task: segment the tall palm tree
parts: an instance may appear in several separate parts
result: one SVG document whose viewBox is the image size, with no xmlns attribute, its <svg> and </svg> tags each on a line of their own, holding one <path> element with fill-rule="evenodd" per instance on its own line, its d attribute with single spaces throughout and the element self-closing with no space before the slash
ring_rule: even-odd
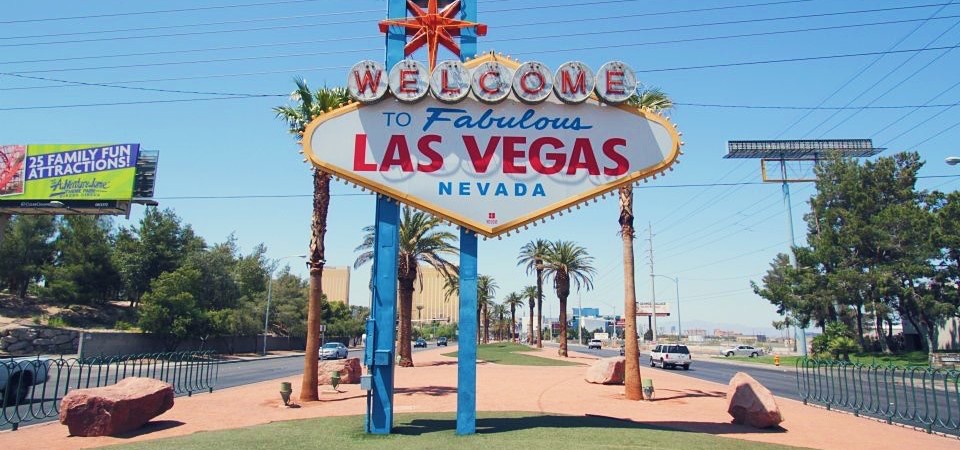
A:
<svg viewBox="0 0 960 450">
<path fill-rule="evenodd" d="M 330 195 L 329 196 L 330 175 L 315 168 L 313 174 L 313 207 L 308 265 L 309 269 L 309 297 L 308 306 L 306 354 L 304 360 L 304 375 L 302 379 L 300 401 L 319 401 L 317 384 L 319 351 L 322 287 L 322 276 L 325 259 L 324 237 L 326 229 Z M 335 109 L 350 102 L 350 97 L 346 88 L 322 88 L 312 92 L 304 79 L 295 79 L 296 89 L 289 98 L 295 105 L 284 105 L 273 108 L 275 115 L 287 123 L 288 131 L 300 140 L 307 125 L 325 112 Z"/>
<path fill-rule="evenodd" d="M 592 280 L 595 270 L 592 265 L 593 259 L 584 248 L 571 241 L 556 241 L 551 244 L 548 251 L 544 256 L 544 276 L 553 279 L 554 288 L 560 303 L 560 343 L 559 356 L 568 357 L 567 346 L 567 328 L 566 311 L 567 299 L 570 293 L 571 281 L 578 291 L 582 288 L 588 290 L 592 289 Z"/>
<path fill-rule="evenodd" d="M 482 343 L 489 343 L 489 311 L 494 302 L 496 291 L 499 287 L 496 282 L 491 276 L 485 275 L 479 275 L 477 279 L 477 285 L 478 321 L 482 320 L 483 333 L 482 336 Z"/>
<path fill-rule="evenodd" d="M 507 308 L 505 304 L 493 303 L 491 307 L 491 315 L 495 320 L 495 333 L 498 341 L 503 341 L 505 332 L 505 317 L 507 313 Z"/>
<path fill-rule="evenodd" d="M 619 196 L 620 204 L 618 221 L 622 240 L 624 280 L 624 305 L 625 325 L 624 334 L 625 346 L 624 350 L 625 360 L 625 397 L 629 400 L 642 400 L 643 396 L 641 384 L 638 337 L 636 325 L 636 305 L 635 262 L 633 248 L 633 240 L 635 236 L 633 208 L 633 185 L 627 185 L 619 187 Z M 659 112 L 673 107 L 673 102 L 664 92 L 657 88 L 641 88 L 627 101 L 630 105 Z"/>
<path fill-rule="evenodd" d="M 415 281 L 419 280 L 419 268 L 421 264 L 435 268 L 449 279 L 457 274 L 457 267 L 445 258 L 458 255 L 457 247 L 453 243 L 457 238 L 452 232 L 437 229 L 442 226 L 441 220 L 428 214 L 405 207 L 402 214 L 399 232 L 399 243 L 397 276 L 399 287 L 399 346 L 400 366 L 413 367 L 411 343 L 412 327 L 412 303 Z M 360 252 L 353 266 L 357 268 L 373 259 L 375 226 L 364 227 L 365 236 L 361 244 L 354 250 Z"/>
<path fill-rule="evenodd" d="M 537 323 L 537 347 L 542 349 L 542 321 L 543 289 L 542 291 L 544 269 L 543 258 L 550 247 L 549 241 L 541 239 L 537 239 L 529 242 L 522 247 L 518 258 L 518 266 L 525 266 L 525 270 L 528 275 L 532 272 L 536 272 Z"/>
<path fill-rule="evenodd" d="M 525 303 L 524 298 L 520 293 L 511 293 L 505 298 L 504 305 L 510 309 L 510 326 L 509 339 L 512 343 L 516 330 L 516 309 L 523 307 Z"/>
<path fill-rule="evenodd" d="M 528 322 L 528 343 L 532 345 L 534 342 L 534 336 L 533 322 L 537 297 L 537 290 L 535 286 L 526 286 L 522 292 L 522 296 L 527 299 L 529 304 L 530 316 L 529 314 L 530 319 Z"/>
</svg>

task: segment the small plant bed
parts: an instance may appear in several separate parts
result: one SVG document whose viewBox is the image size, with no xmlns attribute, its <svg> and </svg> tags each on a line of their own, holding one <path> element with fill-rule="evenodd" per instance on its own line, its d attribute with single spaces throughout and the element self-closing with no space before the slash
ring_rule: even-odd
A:
<svg viewBox="0 0 960 450">
<path fill-rule="evenodd" d="M 920 351 L 897 354 L 879 354 L 865 353 L 850 355 L 850 362 L 868 365 L 891 365 L 901 367 L 928 367 L 929 363 L 927 353 Z M 716 358 L 749 363 L 774 365 L 774 357 L 769 355 L 754 358 L 737 356 L 730 357 L 716 356 Z M 780 356 L 780 366 L 795 367 L 800 356 Z"/>
<path fill-rule="evenodd" d="M 363 416 L 335 417 L 279 422 L 240 429 L 198 433 L 181 437 L 161 439 L 111 447 L 118 449 L 166 449 L 197 450 L 231 448 L 257 449 L 332 448 L 343 450 L 366 449 L 410 449 L 423 450 L 456 448 L 460 450 L 503 448 L 518 448 L 534 450 L 553 450 L 571 447 L 572 442 L 580 442 L 589 435 L 589 448 L 665 448 L 725 450 L 764 450 L 796 448 L 720 437 L 707 434 L 659 429 L 633 422 L 599 417 L 544 415 L 529 413 L 496 412 L 478 414 L 476 435 L 460 437 L 455 435 L 456 421 L 452 413 L 409 414 L 395 415 L 393 434 L 386 436 L 370 435 L 363 433 Z"/>
<path fill-rule="evenodd" d="M 574 362 L 545 358 L 523 353 L 532 351 L 530 347 L 523 345 L 511 343 L 496 343 L 492 344 L 482 344 L 478 346 L 477 359 L 496 364 L 509 365 L 536 366 L 565 366 L 582 365 Z M 449 357 L 457 357 L 457 352 L 442 354 Z"/>
</svg>

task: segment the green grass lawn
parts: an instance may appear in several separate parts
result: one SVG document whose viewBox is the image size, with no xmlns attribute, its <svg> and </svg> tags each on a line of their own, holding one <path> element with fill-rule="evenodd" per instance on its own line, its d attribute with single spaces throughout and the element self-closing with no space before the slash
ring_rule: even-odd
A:
<svg viewBox="0 0 960 450">
<path fill-rule="evenodd" d="M 580 363 L 550 359 L 520 353 L 533 351 L 530 347 L 523 345 L 512 343 L 495 343 L 491 344 L 482 344 L 478 346 L 478 359 L 492 363 L 507 365 L 540 366 L 561 366 L 580 365 Z M 453 352 L 444 354 L 443 356 L 456 357 L 457 353 Z"/>
<path fill-rule="evenodd" d="M 279 422 L 240 429 L 197 433 L 191 435 L 116 446 L 110 448 L 123 449 L 176 449 L 180 450 L 233 449 L 297 449 L 306 448 L 347 450 L 364 449 L 376 450 L 387 449 L 445 450 L 498 449 L 553 450 L 572 448 L 607 449 L 762 450 L 795 448 L 719 437 L 708 434 L 668 430 L 645 424 L 594 416 L 568 416 L 498 412 L 478 414 L 476 435 L 457 437 L 455 415 L 451 413 L 399 414 L 394 416 L 394 433 L 387 436 L 374 436 L 363 433 L 363 416 L 335 417 Z"/>
<path fill-rule="evenodd" d="M 851 355 L 850 361 L 863 364 L 891 365 L 902 367 L 925 367 L 929 366 L 927 353 L 922 351 L 891 355 L 877 354 L 865 354 Z M 737 356 L 728 358 L 724 357 L 717 357 L 720 359 L 725 359 L 760 364 L 774 365 L 774 356 L 767 355 L 755 358 Z M 799 356 L 780 356 L 780 362 L 781 366 L 795 367 Z"/>
</svg>

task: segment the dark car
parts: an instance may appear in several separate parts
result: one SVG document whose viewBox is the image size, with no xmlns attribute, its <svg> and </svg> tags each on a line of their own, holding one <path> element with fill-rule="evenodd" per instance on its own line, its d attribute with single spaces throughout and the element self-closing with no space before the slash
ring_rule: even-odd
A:
<svg viewBox="0 0 960 450">
<path fill-rule="evenodd" d="M 448 344 L 448 339 L 445 337 L 441 337 L 437 339 L 437 346 L 447 346 Z"/>
<path fill-rule="evenodd" d="M 424 339 L 420 338 L 415 341 L 414 345 L 415 349 L 417 347 L 421 347 L 425 348 L 427 347 L 427 343 Z"/>
</svg>

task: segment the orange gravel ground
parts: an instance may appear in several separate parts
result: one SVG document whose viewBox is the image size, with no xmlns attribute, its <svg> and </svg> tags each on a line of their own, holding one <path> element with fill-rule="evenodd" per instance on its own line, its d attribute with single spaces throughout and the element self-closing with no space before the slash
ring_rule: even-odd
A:
<svg viewBox="0 0 960 450">
<path fill-rule="evenodd" d="M 586 366 L 540 367 L 498 365 L 480 362 L 477 367 L 477 411 L 519 411 L 574 415 L 595 415 L 626 419 L 667 428 L 712 434 L 728 438 L 823 449 L 849 450 L 862 448 L 899 450 L 911 448 L 960 450 L 960 440 L 926 433 L 809 406 L 784 398 L 777 399 L 785 420 L 780 431 L 764 431 L 731 424 L 724 397 L 725 385 L 703 381 L 667 371 L 642 368 L 642 376 L 653 378 L 656 391 L 655 401 L 639 402 L 623 400 L 623 386 L 594 385 L 583 381 Z M 365 413 L 365 393 L 356 385 L 341 385 L 339 393 L 329 392 L 329 386 L 321 386 L 321 401 L 303 404 L 300 408 L 284 408 L 278 394 L 280 381 L 291 381 L 296 391 L 300 384 L 299 377 L 291 377 L 176 399 L 175 406 L 136 434 L 123 437 L 70 437 L 66 427 L 56 422 L 23 427 L 18 432 L 0 432 L 0 449 L 80 449 L 190 434 L 195 432 L 246 427 L 277 421 L 334 416 L 361 415 Z M 452 346 L 448 349 L 432 349 L 415 354 L 416 368 L 396 368 L 395 413 L 456 412 L 457 359 L 440 355 L 457 349 Z M 596 357 L 571 352 L 571 360 L 589 364 Z M 532 351 L 539 356 L 555 358 L 555 350 Z"/>
</svg>

